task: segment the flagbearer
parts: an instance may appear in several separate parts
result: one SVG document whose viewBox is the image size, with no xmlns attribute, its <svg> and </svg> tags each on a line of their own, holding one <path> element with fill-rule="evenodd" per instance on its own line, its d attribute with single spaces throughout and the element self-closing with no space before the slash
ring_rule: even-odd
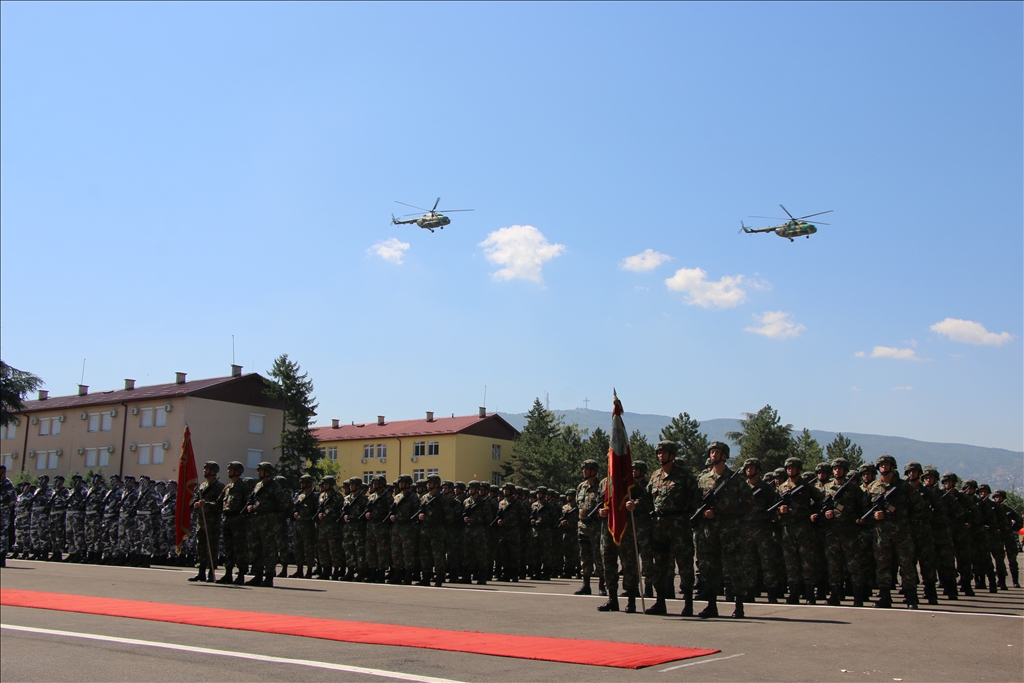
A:
<svg viewBox="0 0 1024 683">
<path fill-rule="evenodd" d="M 633 525 L 629 524 L 622 535 L 620 541 L 616 543 L 607 524 L 601 524 L 601 546 L 602 564 L 605 574 L 605 583 L 608 593 L 608 601 L 598 607 L 598 611 L 620 611 L 617 596 L 620 560 L 622 567 L 622 584 L 627 601 L 624 612 L 632 614 L 636 612 L 636 599 L 639 595 L 639 573 L 637 563 L 637 546 L 633 537 L 634 533 Z M 638 500 L 630 500 L 634 505 L 634 516 L 649 515 L 650 509 Z M 609 510 L 603 506 L 598 512 L 603 522 L 607 519 Z M 604 478 L 599 484 L 602 498 L 608 484 L 608 479 Z"/>
<path fill-rule="evenodd" d="M 199 562 L 199 570 L 197 575 L 189 579 L 189 581 L 212 581 L 218 552 L 221 526 L 221 510 L 218 504 L 218 500 L 225 485 L 218 480 L 219 464 L 214 461 L 207 461 L 203 467 L 204 482 L 198 487 L 193 507 L 201 512 L 197 517 L 196 552 Z M 207 577 L 208 570 L 211 576 Z"/>
<path fill-rule="evenodd" d="M 684 467 L 675 463 L 678 446 L 674 441 L 663 440 L 656 445 L 656 453 L 661 468 L 652 475 L 648 488 L 652 498 L 653 510 L 650 514 L 652 521 L 652 542 L 654 558 L 654 583 L 657 599 L 655 603 L 645 611 L 648 615 L 667 615 L 666 598 L 670 595 L 676 564 L 680 566 L 680 579 L 684 608 L 681 616 L 693 616 L 692 590 L 694 582 L 693 564 L 694 558 L 693 538 L 689 518 L 699 501 L 696 481 L 691 473 Z M 626 502 L 626 508 L 636 514 L 637 502 L 632 500 Z"/>
</svg>

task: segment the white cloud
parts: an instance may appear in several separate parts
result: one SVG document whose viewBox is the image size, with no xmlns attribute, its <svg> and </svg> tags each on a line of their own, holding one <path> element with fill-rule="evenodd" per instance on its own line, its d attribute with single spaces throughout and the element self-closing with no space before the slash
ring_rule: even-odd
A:
<svg viewBox="0 0 1024 683">
<path fill-rule="evenodd" d="M 801 324 L 794 323 L 790 319 L 791 314 L 780 311 L 768 311 L 761 314 L 755 314 L 754 318 L 762 325 L 753 327 L 746 327 L 745 331 L 756 333 L 774 339 L 784 339 L 798 336 L 806 327 Z"/>
<path fill-rule="evenodd" d="M 744 281 L 743 275 L 731 276 L 723 276 L 720 280 L 713 282 L 706 280 L 707 274 L 703 269 L 697 268 L 690 269 L 684 268 L 677 271 L 673 276 L 664 280 L 668 290 L 686 292 L 685 304 L 698 305 L 705 308 L 731 308 L 742 304 L 746 299 L 746 293 L 740 286 Z"/>
<path fill-rule="evenodd" d="M 851 389 L 852 391 L 857 392 L 861 392 L 861 390 L 859 387 L 855 386 L 854 385 Z"/>
<path fill-rule="evenodd" d="M 911 386 L 897 386 L 892 388 L 895 391 L 912 391 L 915 389 Z"/>
<path fill-rule="evenodd" d="M 620 263 L 621 269 L 637 272 L 647 272 L 672 259 L 669 255 L 657 252 L 649 248 L 639 254 L 627 257 Z"/>
<path fill-rule="evenodd" d="M 396 238 L 393 237 L 377 243 L 367 250 L 368 254 L 379 256 L 386 261 L 399 265 L 403 264 L 403 258 L 405 253 L 410 247 L 409 243 L 402 242 Z"/>
<path fill-rule="evenodd" d="M 930 329 L 939 334 L 947 337 L 953 341 L 976 345 L 1000 346 L 1012 340 L 1014 336 L 1006 331 L 998 334 L 989 331 L 980 323 L 973 321 L 951 318 L 947 318 L 942 321 L 932 325 Z"/>
<path fill-rule="evenodd" d="M 871 352 L 870 357 L 875 358 L 887 358 L 918 361 L 923 359 L 916 356 L 916 351 L 911 348 L 899 348 L 893 347 L 875 346 Z M 859 351 L 854 354 L 857 357 L 862 358 L 866 356 L 865 352 Z"/>
<path fill-rule="evenodd" d="M 543 283 L 542 268 L 544 263 L 562 254 L 566 249 L 565 245 L 549 243 L 542 233 L 536 227 L 513 225 L 490 233 L 486 239 L 478 245 L 484 248 L 486 258 L 492 263 L 505 266 L 492 274 L 493 279 L 500 280 L 525 279 L 539 283 Z"/>
<path fill-rule="evenodd" d="M 862 358 L 866 357 L 866 353 L 862 351 L 858 351 L 854 353 L 854 356 L 858 358 Z"/>
</svg>

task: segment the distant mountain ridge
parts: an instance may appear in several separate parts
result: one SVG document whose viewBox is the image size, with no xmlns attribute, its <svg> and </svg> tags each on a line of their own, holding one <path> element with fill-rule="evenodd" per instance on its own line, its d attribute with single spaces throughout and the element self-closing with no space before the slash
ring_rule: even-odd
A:
<svg viewBox="0 0 1024 683">
<path fill-rule="evenodd" d="M 963 478 L 972 478 L 996 488 L 1020 488 L 1024 480 L 1024 452 L 962 444 L 927 442 L 903 437 L 841 432 L 863 449 L 865 460 L 873 461 L 879 456 L 886 453 L 895 456 L 902 472 L 903 464 L 913 461 L 936 467 L 940 472 L 953 471 Z M 567 424 L 575 423 L 591 432 L 599 427 L 608 433 L 611 423 L 611 412 L 586 409 L 552 410 Z M 672 421 L 670 416 L 631 413 L 627 412 L 622 416 L 628 431 L 640 430 L 652 445 L 658 441 L 661 429 Z M 721 418 L 700 422 L 700 429 L 711 440 L 729 441 L 724 437 L 727 432 L 741 430 L 737 419 Z M 526 414 L 498 413 L 519 431 L 526 424 Z M 809 430 L 811 434 L 823 447 L 835 439 L 836 432 Z M 794 434 L 800 434 L 795 427 Z"/>
</svg>

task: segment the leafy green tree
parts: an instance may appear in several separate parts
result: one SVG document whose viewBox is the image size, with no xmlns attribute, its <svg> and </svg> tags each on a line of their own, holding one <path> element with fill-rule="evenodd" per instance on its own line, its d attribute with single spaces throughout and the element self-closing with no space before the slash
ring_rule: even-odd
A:
<svg viewBox="0 0 1024 683">
<path fill-rule="evenodd" d="M 709 443 L 707 436 L 700 429 L 700 423 L 684 412 L 673 418 L 669 424 L 660 431 L 660 439 L 674 441 L 681 445 L 677 458 L 683 465 L 695 474 L 703 471 Z M 655 459 L 654 468 L 658 467 Z"/>
<path fill-rule="evenodd" d="M 819 463 L 823 461 L 823 450 L 820 444 L 811 435 L 808 429 L 804 428 L 800 436 L 793 440 L 792 451 L 793 456 L 801 459 L 805 471 L 813 470 Z"/>
<path fill-rule="evenodd" d="M 725 436 L 739 447 L 740 452 L 733 454 L 734 462 L 741 462 L 748 458 L 759 458 L 765 471 L 781 467 L 792 451 L 793 440 L 791 436 L 792 424 L 783 425 L 776 410 L 767 404 L 756 413 L 744 413 L 745 419 L 740 419 L 741 431 L 728 432 Z"/>
<path fill-rule="evenodd" d="M 631 454 L 631 458 L 633 462 L 644 462 L 647 466 L 649 475 L 659 468 L 657 460 L 655 446 L 651 444 L 647 441 L 647 437 L 638 430 L 634 430 L 630 435 L 629 439 Z"/>
<path fill-rule="evenodd" d="M 37 376 L 31 373 L 17 369 L 0 360 L 0 425 L 6 426 L 14 420 L 14 415 L 25 409 L 24 399 L 32 391 L 37 390 L 44 382 Z"/>
<path fill-rule="evenodd" d="M 834 440 L 830 443 L 826 445 L 826 452 L 827 456 L 830 461 L 840 457 L 846 458 L 850 462 L 851 470 L 855 470 L 863 464 L 863 451 L 861 447 L 853 442 L 847 437 L 841 433 L 838 433 Z"/>
<path fill-rule="evenodd" d="M 280 444 L 276 447 L 280 452 L 278 473 L 286 477 L 289 485 L 293 488 L 297 487 L 299 478 L 305 471 L 318 478 L 322 473 L 319 466 L 323 453 L 311 429 L 311 421 L 318 405 L 313 394 L 313 383 L 296 362 L 289 360 L 288 354 L 282 354 L 274 362 L 269 374 L 275 381 L 269 383 L 265 393 L 285 404 L 283 425 Z"/>
</svg>

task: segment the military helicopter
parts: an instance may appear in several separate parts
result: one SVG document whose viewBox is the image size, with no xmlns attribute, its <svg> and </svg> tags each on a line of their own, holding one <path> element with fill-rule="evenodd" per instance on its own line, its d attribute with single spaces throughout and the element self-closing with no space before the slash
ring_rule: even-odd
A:
<svg viewBox="0 0 1024 683">
<path fill-rule="evenodd" d="M 781 203 L 780 206 L 790 219 L 783 224 L 759 229 L 749 228 L 741 222 L 741 228 L 744 233 L 773 232 L 779 236 L 794 241 L 794 237 L 803 236 L 809 239 L 810 235 L 817 232 L 816 226 L 806 221 L 807 218 L 832 212 L 831 210 L 816 213 L 797 218 L 793 216 Z M 765 218 L 773 220 L 784 220 L 786 219 L 772 217 L 750 216 L 756 218 Z M 826 223 L 818 223 L 818 225 L 830 225 Z"/>
<path fill-rule="evenodd" d="M 433 208 L 429 210 L 402 202 L 397 201 L 395 202 L 412 208 L 416 208 L 421 211 L 427 211 L 427 213 L 416 218 L 405 220 L 397 219 L 392 213 L 392 222 L 394 225 L 407 224 L 416 224 L 421 228 L 430 230 L 433 233 L 435 229 L 442 229 L 451 222 L 449 218 L 436 208 L 441 198 L 438 198 L 435 202 Z M 449 212 L 459 212 L 474 211 L 473 210 L 442 210 Z M 408 217 L 417 214 L 407 214 Z"/>
</svg>

